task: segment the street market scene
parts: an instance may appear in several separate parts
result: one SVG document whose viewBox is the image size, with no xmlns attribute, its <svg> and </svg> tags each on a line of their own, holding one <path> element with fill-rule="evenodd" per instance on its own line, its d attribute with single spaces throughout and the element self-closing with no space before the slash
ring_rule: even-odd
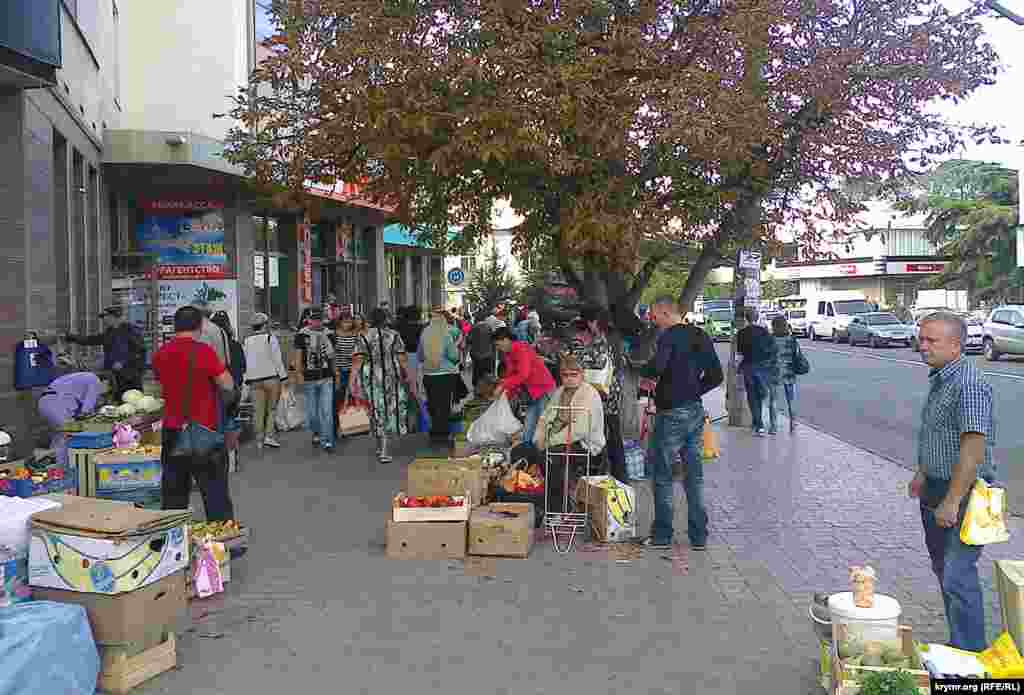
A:
<svg viewBox="0 0 1024 695">
<path fill-rule="evenodd" d="M 7 241 L 0 316 L 7 364 L 0 399 L 0 695 L 301 692 L 702 693 L 894 695 L 1024 689 L 1024 429 L 1015 426 L 1024 398 L 1024 130 L 1012 106 L 1024 78 L 1024 5 L 986 0 L 667 1 L 309 0 L 9 0 L 0 33 L 0 217 Z"/>
</svg>

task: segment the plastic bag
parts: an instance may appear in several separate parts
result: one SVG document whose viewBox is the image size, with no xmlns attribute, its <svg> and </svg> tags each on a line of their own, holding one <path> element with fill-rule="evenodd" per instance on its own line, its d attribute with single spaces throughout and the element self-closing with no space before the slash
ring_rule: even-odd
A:
<svg viewBox="0 0 1024 695">
<path fill-rule="evenodd" d="M 33 601 L 0 610 L 0 663 L 4 663 L 0 675 L 0 695 L 53 695 L 57 693 L 95 693 L 100 667 L 100 660 L 85 609 L 79 605 L 40 601 Z"/>
<path fill-rule="evenodd" d="M 971 491 L 968 504 L 960 530 L 960 539 L 964 544 L 976 546 L 1004 542 L 1009 539 L 1005 516 L 1006 516 L 1005 491 L 1001 488 L 991 487 L 983 480 L 978 479 Z"/>
<path fill-rule="evenodd" d="M 292 389 L 286 387 L 283 391 L 276 410 L 275 417 L 275 424 L 277 431 L 282 432 L 294 430 L 302 426 L 304 422 L 304 414 L 299 406 L 297 398 Z"/>
<path fill-rule="evenodd" d="M 339 433 L 345 436 L 350 436 L 369 433 L 370 429 L 369 406 L 365 401 L 352 400 L 340 406 L 337 417 Z"/>
<path fill-rule="evenodd" d="M 502 394 L 498 399 L 494 401 L 480 417 L 473 422 L 466 435 L 467 441 L 473 444 L 479 445 L 505 443 L 515 434 L 522 430 L 522 425 L 514 415 L 506 395 Z"/>
<path fill-rule="evenodd" d="M 212 541 L 206 540 L 199 546 L 196 557 L 193 558 L 193 584 L 197 598 L 205 598 L 224 591 L 223 580 L 215 554 Z"/>
<path fill-rule="evenodd" d="M 627 481 L 634 480 L 642 480 L 647 477 L 646 468 L 646 452 L 639 442 L 632 440 L 626 440 L 624 444 L 625 472 L 625 477 Z"/>
<path fill-rule="evenodd" d="M 992 644 L 989 648 L 980 653 L 978 657 L 993 678 L 1020 678 L 1024 670 L 1024 661 L 1017 648 L 1012 637 L 1008 632 L 1004 631 Z"/>
<path fill-rule="evenodd" d="M 717 433 L 712 426 L 710 418 L 705 418 L 703 433 L 703 458 L 705 462 L 711 459 L 719 458 L 721 452 Z"/>
</svg>

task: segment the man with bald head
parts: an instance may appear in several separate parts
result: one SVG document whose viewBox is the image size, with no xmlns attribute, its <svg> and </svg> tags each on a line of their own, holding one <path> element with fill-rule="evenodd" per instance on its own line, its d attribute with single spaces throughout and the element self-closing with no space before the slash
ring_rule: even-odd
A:
<svg viewBox="0 0 1024 695">
<path fill-rule="evenodd" d="M 931 386 L 923 409 L 917 453 L 917 472 L 909 487 L 909 496 L 919 498 L 927 548 L 942 591 L 951 646 L 970 651 L 985 650 L 984 604 L 977 566 L 982 547 L 963 544 L 960 539 L 960 527 L 972 487 L 979 477 L 992 484 L 998 474 L 991 454 L 994 437 L 992 389 L 972 363 L 962 355 L 967 333 L 966 324 L 958 315 L 938 311 L 921 320 L 919 339 L 923 359 L 930 367 Z"/>
</svg>

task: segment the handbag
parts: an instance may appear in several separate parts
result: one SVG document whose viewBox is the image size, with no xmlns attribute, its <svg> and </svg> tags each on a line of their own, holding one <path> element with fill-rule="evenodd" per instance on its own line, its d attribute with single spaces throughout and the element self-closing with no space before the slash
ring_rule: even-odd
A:
<svg viewBox="0 0 1024 695">
<path fill-rule="evenodd" d="M 172 457 L 204 457 L 225 444 L 222 432 L 215 431 L 191 420 L 192 380 L 195 362 L 195 355 L 198 345 L 194 345 L 190 354 L 183 416 L 185 420 L 185 424 L 179 432 L 177 439 L 169 454 Z"/>
<path fill-rule="evenodd" d="M 794 375 L 804 375 L 808 374 L 810 370 L 810 366 L 809 362 L 799 346 L 795 338 L 793 340 L 793 357 L 792 361 L 793 371 Z"/>
<path fill-rule="evenodd" d="M 365 401 L 351 400 L 341 406 L 338 412 L 338 429 L 340 433 L 346 436 L 361 434 L 367 434 L 370 430 L 370 422 L 368 410 L 368 405 Z"/>
<path fill-rule="evenodd" d="M 613 361 L 610 357 L 606 360 L 605 367 L 598 369 L 584 369 L 583 372 L 584 381 L 595 387 L 605 396 L 609 394 L 614 377 L 614 368 Z"/>
<path fill-rule="evenodd" d="M 720 457 L 721 451 L 718 439 L 718 435 L 712 425 L 710 418 L 705 416 L 703 434 L 703 448 L 702 457 L 705 463 L 709 461 Z"/>
<path fill-rule="evenodd" d="M 960 541 L 966 545 L 978 546 L 1008 541 L 1009 537 L 1006 521 L 1005 489 L 989 486 L 983 479 L 977 479 L 971 491 L 960 530 Z"/>
</svg>

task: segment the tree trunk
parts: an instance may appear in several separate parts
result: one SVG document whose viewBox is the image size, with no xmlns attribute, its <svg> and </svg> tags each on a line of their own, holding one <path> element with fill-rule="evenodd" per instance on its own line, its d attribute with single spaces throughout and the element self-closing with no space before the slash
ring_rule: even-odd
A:
<svg viewBox="0 0 1024 695">
<path fill-rule="evenodd" d="M 704 286 L 708 275 L 722 260 L 717 246 L 709 242 L 704 245 L 700 254 L 688 273 L 686 282 L 681 292 L 679 300 L 680 309 L 684 314 L 692 310 L 695 299 Z"/>
</svg>

